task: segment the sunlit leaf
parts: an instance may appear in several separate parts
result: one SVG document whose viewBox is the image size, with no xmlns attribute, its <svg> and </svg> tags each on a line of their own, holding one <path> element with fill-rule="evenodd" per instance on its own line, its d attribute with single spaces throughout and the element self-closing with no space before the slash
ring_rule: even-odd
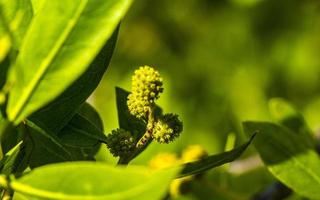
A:
<svg viewBox="0 0 320 200">
<path fill-rule="evenodd" d="M 18 55 L 17 62 L 12 71 L 11 80 L 14 84 L 11 90 L 7 108 L 8 118 L 16 124 L 60 95 L 87 70 L 93 60 L 108 39 L 109 39 L 127 10 L 132 0 L 112 0 L 108 1 L 80 0 L 65 0 L 62 5 L 60 1 L 45 1 L 32 21 Z"/>
<path fill-rule="evenodd" d="M 170 182 L 180 170 L 176 168 L 158 171 L 153 171 L 144 167 L 115 167 L 109 166 L 104 163 L 74 162 L 76 163 L 65 163 L 46 166 L 36 169 L 19 179 L 12 181 L 10 185 L 16 192 L 26 197 L 30 200 L 50 199 L 69 200 L 107 200 L 130 200 L 134 199 L 145 200 L 159 200 L 164 196 Z"/>
<path fill-rule="evenodd" d="M 307 139 L 302 135 L 293 132 L 289 129 L 285 127 L 267 122 L 245 122 L 244 125 L 245 132 L 249 135 L 254 132 L 258 132 L 256 138 L 253 143 L 265 164 L 273 175 L 286 185 L 299 194 L 313 199 L 320 199 L 320 195 L 319 191 L 320 185 L 320 159 L 314 149 L 314 147 L 309 144 Z"/>
</svg>

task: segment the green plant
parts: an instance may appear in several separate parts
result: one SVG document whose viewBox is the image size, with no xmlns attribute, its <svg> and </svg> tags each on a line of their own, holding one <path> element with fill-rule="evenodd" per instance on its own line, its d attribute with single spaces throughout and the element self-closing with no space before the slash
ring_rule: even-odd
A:
<svg viewBox="0 0 320 200">
<path fill-rule="evenodd" d="M 58 1 L 30 0 L 0 0 L 0 103 L 1 107 L 0 118 L 1 154 L 0 171 L 1 199 L 117 199 L 160 199 L 165 194 L 169 184 L 174 178 L 194 175 L 232 161 L 240 156 L 248 146 L 252 139 L 238 148 L 221 154 L 208 156 L 199 160 L 173 166 L 164 170 L 152 170 L 147 167 L 136 167 L 110 166 L 105 163 L 95 162 L 95 157 L 101 145 L 106 144 L 112 153 L 119 157 L 118 165 L 126 165 L 147 148 L 153 139 L 161 143 L 171 142 L 179 136 L 182 130 L 182 123 L 175 114 L 163 114 L 161 109 L 155 102 L 163 91 L 162 79 L 157 71 L 149 67 L 140 67 L 133 78 L 131 93 L 116 87 L 117 106 L 119 121 L 119 129 L 114 130 L 110 135 L 106 136 L 103 129 L 102 120 L 97 112 L 86 100 L 97 86 L 108 66 L 115 46 L 120 21 L 127 11 L 132 2 L 131 0 L 72 0 Z"/>
<path fill-rule="evenodd" d="M 320 172 L 319 168 L 320 164 L 320 159 L 316 149 L 316 140 L 313 136 L 311 131 L 308 127 L 302 115 L 291 105 L 282 99 L 275 98 L 270 100 L 270 111 L 276 122 L 247 121 L 243 123 L 245 132 L 250 135 L 253 131 L 258 132 L 257 136 L 253 143 L 268 169 L 277 179 L 290 188 L 299 195 L 313 199 L 320 199 L 319 186 L 320 188 Z M 292 193 L 288 193 L 287 197 Z"/>
</svg>

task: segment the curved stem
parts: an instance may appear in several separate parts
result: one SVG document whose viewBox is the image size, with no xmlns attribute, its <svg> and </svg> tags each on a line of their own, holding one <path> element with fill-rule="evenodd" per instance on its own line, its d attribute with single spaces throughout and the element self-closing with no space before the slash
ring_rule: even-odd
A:
<svg viewBox="0 0 320 200">
<path fill-rule="evenodd" d="M 146 131 L 142 137 L 139 140 L 136 145 L 136 147 L 135 149 L 130 155 L 123 157 L 120 158 L 117 164 L 120 165 L 128 165 L 131 160 L 133 159 L 142 152 L 145 148 L 152 140 L 152 135 L 154 127 L 154 120 L 155 122 L 154 113 L 154 107 L 151 107 L 149 110 L 148 114 L 148 118 L 147 122 Z"/>
<path fill-rule="evenodd" d="M 154 109 L 152 108 L 150 108 L 148 114 L 148 120 L 145 134 L 143 135 L 137 143 L 136 146 L 136 148 L 141 148 L 145 146 L 150 139 L 151 138 L 154 126 L 154 120 L 155 122 L 154 115 Z"/>
</svg>

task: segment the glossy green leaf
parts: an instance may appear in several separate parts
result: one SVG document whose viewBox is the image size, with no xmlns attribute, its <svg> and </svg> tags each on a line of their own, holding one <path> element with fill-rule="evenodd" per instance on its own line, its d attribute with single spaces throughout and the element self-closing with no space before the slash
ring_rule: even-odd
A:
<svg viewBox="0 0 320 200">
<path fill-rule="evenodd" d="M 30 157 L 30 167 L 33 168 L 41 166 L 46 164 L 73 160 L 71 153 L 63 146 L 58 137 L 53 134 L 50 134 L 46 132 L 42 129 L 33 123 L 29 121 L 27 121 L 26 131 L 32 139 L 29 141 L 29 145 L 32 145 L 32 153 Z"/>
<path fill-rule="evenodd" d="M 93 106 L 86 102 L 85 102 L 77 112 L 80 115 L 84 117 L 88 120 L 97 128 L 101 131 L 105 130 L 104 129 L 103 124 L 103 122 L 98 112 Z"/>
<path fill-rule="evenodd" d="M 34 122 L 42 128 L 49 131 L 54 132 L 59 132 L 70 120 L 73 116 L 79 109 L 94 90 L 96 88 L 108 66 L 111 59 L 112 55 L 117 39 L 118 29 L 117 29 L 112 36 L 108 41 L 87 70 L 82 76 L 69 87 L 58 97 L 53 101 L 38 111 L 31 115 L 29 119 Z M 61 113 L 65 113 L 62 116 Z"/>
<path fill-rule="evenodd" d="M 242 145 L 229 151 L 219 154 L 215 155 L 211 155 L 200 160 L 193 162 L 187 163 L 183 165 L 183 169 L 181 173 L 178 177 L 183 177 L 191 175 L 199 174 L 211 169 L 222 165 L 231 162 L 240 157 L 247 148 L 251 143 L 255 136 L 255 135 L 251 136 L 251 137 L 249 141 Z"/>
<path fill-rule="evenodd" d="M 320 161 L 319 157 L 307 140 L 303 135 L 292 132 L 291 130 L 285 127 L 267 122 L 245 122 L 244 125 L 245 132 L 249 135 L 254 132 L 258 132 L 256 138 L 253 143 L 265 164 L 273 175 L 286 185 L 299 194 L 313 199 L 320 199 L 320 195 L 319 191 L 320 185 Z"/>
<path fill-rule="evenodd" d="M 102 142 L 106 140 L 106 137 L 103 132 L 103 123 L 97 111 L 89 104 L 85 103 L 80 109 L 70 122 L 58 135 L 59 138 L 65 147 L 71 152 L 72 156 L 75 160 L 94 160 L 94 156 L 100 148 Z"/>
<path fill-rule="evenodd" d="M 93 60 L 105 43 L 110 37 L 131 3 L 131 0 L 111 0 L 107 1 L 101 0 L 67 0 L 62 3 L 58 1 L 45 1 L 32 21 L 18 55 L 17 62 L 12 71 L 12 80 L 14 84 L 11 90 L 7 108 L 8 118 L 16 124 L 60 95 L 87 70 Z"/>
<path fill-rule="evenodd" d="M 117 167 L 109 166 L 104 163 L 80 162 L 75 162 L 71 163 L 65 163 L 46 166 L 36 169 L 21 178 L 16 180 L 12 180 L 10 185 L 16 192 L 26 197 L 30 200 L 55 199 L 64 200 L 130 200 L 134 199 L 145 200 L 159 200 L 163 198 L 171 180 L 175 177 L 179 170 L 178 168 L 169 169 L 157 171 L 152 171 L 145 167 Z"/>
<path fill-rule="evenodd" d="M 58 136 L 63 144 L 70 146 L 77 147 L 91 147 L 95 145 L 100 142 L 106 143 L 106 137 L 102 131 L 101 129 L 96 126 L 85 117 L 79 114 L 76 114 L 64 129 L 60 132 L 59 132 Z"/>
</svg>

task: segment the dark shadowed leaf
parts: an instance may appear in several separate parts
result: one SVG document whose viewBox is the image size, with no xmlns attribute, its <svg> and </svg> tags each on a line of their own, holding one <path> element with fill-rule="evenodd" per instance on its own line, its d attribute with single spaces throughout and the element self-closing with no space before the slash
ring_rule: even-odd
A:
<svg viewBox="0 0 320 200">
<path fill-rule="evenodd" d="M 91 147 L 98 143 L 102 143 L 100 142 L 106 143 L 106 137 L 102 131 L 93 124 L 86 118 L 79 114 L 76 114 L 67 125 L 58 135 L 58 136 L 63 144 L 68 146 L 79 147 Z"/>
<path fill-rule="evenodd" d="M 63 146 L 58 137 L 53 134 L 50 134 L 46 132 L 42 129 L 30 121 L 27 121 L 26 125 L 25 130 L 29 135 L 31 139 L 28 143 L 33 146 L 32 147 L 32 153 L 30 157 L 30 167 L 33 168 L 41 166 L 47 164 L 66 161 L 70 161 L 73 160 L 71 153 Z"/>
<path fill-rule="evenodd" d="M 11 174 L 14 170 L 16 161 L 19 159 L 19 154 L 22 148 L 22 141 L 21 141 L 13 148 L 5 154 L 0 163 L 1 174 L 5 174 L 7 175 Z"/>
<path fill-rule="evenodd" d="M 71 120 L 67 125 L 67 126 L 63 128 L 61 132 L 58 133 L 58 136 L 64 146 L 71 152 L 72 156 L 75 160 L 93 160 L 95 155 L 98 151 L 102 143 L 106 143 L 106 137 L 103 132 L 103 123 L 99 115 L 95 109 L 89 104 L 85 103 L 77 113 Z"/>
<path fill-rule="evenodd" d="M 135 116 L 131 115 L 128 109 L 127 102 L 127 97 L 130 93 L 122 88 L 116 87 L 116 99 L 117 105 L 118 119 L 119 127 L 126 130 L 131 130 L 135 138 L 139 138 L 140 137 L 144 134 L 146 129 L 146 125 L 143 121 L 136 118 Z"/>
<path fill-rule="evenodd" d="M 230 151 L 215 155 L 212 155 L 204 158 L 198 161 L 187 163 L 183 165 L 183 169 L 181 173 L 178 177 L 183 177 L 191 175 L 199 174 L 211 169 L 233 161 L 241 156 L 244 151 L 245 151 L 252 141 L 256 135 L 252 135 L 250 140 L 246 143 Z"/>
</svg>

